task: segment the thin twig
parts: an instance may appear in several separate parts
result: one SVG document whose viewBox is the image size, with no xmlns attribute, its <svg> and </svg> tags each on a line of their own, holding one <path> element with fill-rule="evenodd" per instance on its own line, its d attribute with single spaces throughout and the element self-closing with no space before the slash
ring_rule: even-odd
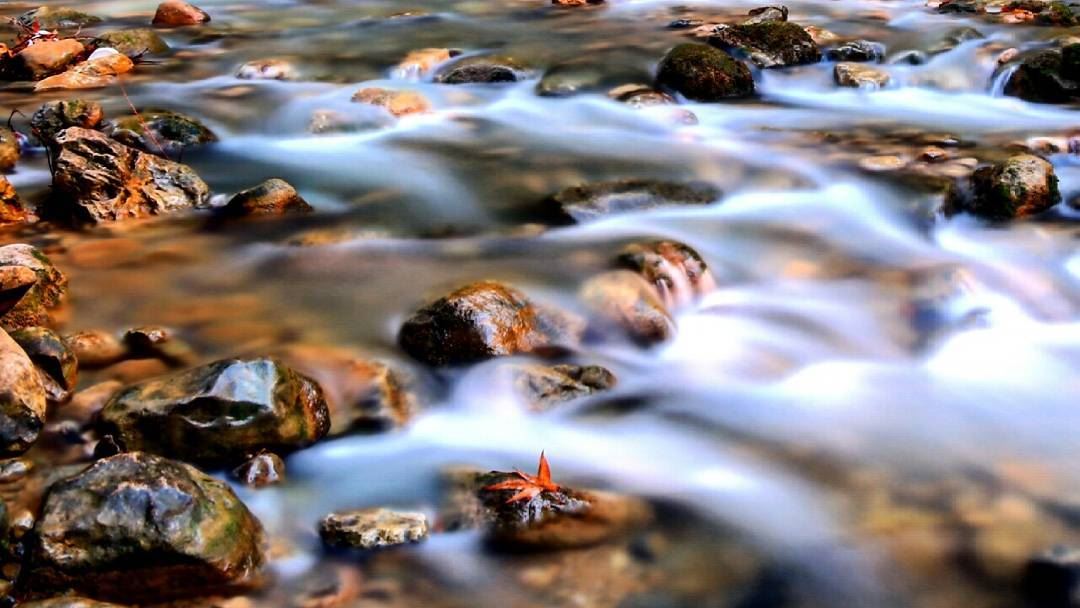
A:
<svg viewBox="0 0 1080 608">
<path fill-rule="evenodd" d="M 161 143 L 151 130 L 139 112 L 134 105 L 127 92 L 123 84 L 121 76 L 117 76 L 117 81 L 122 95 L 134 114 L 144 132 L 150 140 L 161 156 L 171 160 Z"/>
</svg>

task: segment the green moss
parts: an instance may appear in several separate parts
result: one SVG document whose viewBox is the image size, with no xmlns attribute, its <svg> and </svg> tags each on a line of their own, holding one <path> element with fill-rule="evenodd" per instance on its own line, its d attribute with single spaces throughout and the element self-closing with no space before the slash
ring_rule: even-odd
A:
<svg viewBox="0 0 1080 608">
<path fill-rule="evenodd" d="M 754 81 L 747 66 L 722 50 L 701 44 L 685 43 L 677 46 L 668 53 L 659 65 L 656 80 L 659 87 L 673 90 L 692 100 L 699 101 L 714 101 L 727 98 L 748 97 L 754 93 Z"/>
<path fill-rule="evenodd" d="M 1076 25 L 1080 22 L 1072 10 L 1065 2 L 1059 1 L 1054 1 L 1038 15 L 1038 21 L 1043 24 L 1050 25 L 1067 27 Z"/>
</svg>

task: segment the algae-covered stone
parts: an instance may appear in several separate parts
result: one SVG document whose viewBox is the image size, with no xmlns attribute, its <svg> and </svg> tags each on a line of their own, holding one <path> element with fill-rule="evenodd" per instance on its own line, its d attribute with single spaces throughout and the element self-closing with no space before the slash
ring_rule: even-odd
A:
<svg viewBox="0 0 1080 608">
<path fill-rule="evenodd" d="M 152 21 L 153 25 L 160 27 L 180 27 L 198 25 L 211 21 L 210 15 L 203 10 L 183 0 L 165 0 L 159 4 Z"/>
<path fill-rule="evenodd" d="M 591 183 L 564 189 L 551 196 L 545 203 L 549 210 L 558 213 L 562 219 L 568 218 L 580 222 L 598 219 L 613 214 L 650 210 L 655 208 L 706 205 L 715 202 L 721 195 L 721 191 L 713 185 L 702 182 L 671 182 L 642 179 L 627 179 Z"/>
<path fill-rule="evenodd" d="M 0 457 L 15 455 L 26 451 L 37 438 L 43 425 L 46 411 L 46 396 L 38 373 L 30 359 L 19 345 L 4 331 L 0 328 Z"/>
<path fill-rule="evenodd" d="M 965 210 L 988 219 L 1007 219 L 1030 216 L 1043 212 L 1059 202 L 1061 198 L 1053 165 L 1041 157 L 1028 154 L 1022 154 L 1011 157 L 1002 163 L 980 168 L 971 177 L 972 195 L 965 206 Z"/>
<path fill-rule="evenodd" d="M 285 481 L 285 464 L 282 458 L 271 452 L 262 451 L 232 471 L 233 477 L 245 485 L 256 488 L 264 487 L 281 483 Z"/>
<path fill-rule="evenodd" d="M 0 327 L 7 330 L 36 326 L 51 326 L 50 311 L 60 306 L 66 294 L 67 279 L 40 250 L 26 244 L 13 244 L 0 247 Z"/>
<path fill-rule="evenodd" d="M 99 426 L 102 435 L 109 434 L 127 451 L 145 451 L 197 462 L 237 462 L 262 449 L 287 452 L 309 445 L 325 436 L 330 428 L 329 412 L 320 387 L 311 380 L 271 358 L 224 360 L 130 386 L 113 397 L 101 412 Z"/>
<path fill-rule="evenodd" d="M 76 223 L 96 223 L 155 216 L 205 206 L 209 198 L 209 187 L 190 167 L 124 145 L 99 132 L 72 126 L 58 135 L 59 153 L 56 158 L 54 184 L 57 196 L 50 202 L 49 212 L 51 216 Z"/>
<path fill-rule="evenodd" d="M 714 28 L 708 42 L 714 46 L 743 53 L 758 66 L 764 68 L 784 67 L 819 62 L 822 56 L 820 49 L 804 28 L 797 24 L 785 21 L 771 21 L 761 23 L 738 25 L 720 25 Z"/>
<path fill-rule="evenodd" d="M 1038 14 L 1037 19 L 1038 23 L 1045 25 L 1050 25 L 1060 27 L 1071 27 L 1080 25 L 1080 19 L 1068 3 L 1060 0 L 1056 0 L 1052 2 Z"/>
<path fill-rule="evenodd" d="M 755 90 L 753 78 L 748 67 L 722 50 L 701 44 L 686 43 L 677 46 L 667 53 L 658 66 L 656 81 L 658 87 L 678 92 L 690 100 L 704 102 L 752 96 Z"/>
<path fill-rule="evenodd" d="M 535 364 L 518 365 L 514 370 L 514 388 L 527 404 L 532 411 L 542 412 L 564 403 L 610 389 L 617 383 L 613 373 L 601 366 L 591 365 L 586 366 L 566 364 L 551 366 Z"/>
<path fill-rule="evenodd" d="M 125 145 L 153 154 L 169 157 L 178 157 L 185 149 L 218 141 L 217 135 L 197 119 L 180 113 L 167 110 L 143 110 L 137 115 L 126 115 L 113 120 L 109 133 L 114 139 Z"/>
<path fill-rule="evenodd" d="M 191 466 L 146 453 L 126 453 L 99 460 L 83 472 L 52 485 L 45 498 L 40 519 L 35 526 L 26 590 L 39 593 L 49 589 L 73 589 L 95 598 L 128 602 L 203 595 L 250 586 L 256 581 L 262 564 L 264 539 L 261 526 L 228 486 Z"/>
<path fill-rule="evenodd" d="M 30 122 L 33 133 L 46 145 L 54 145 L 56 136 L 61 132 L 70 127 L 78 127 L 86 129 L 95 129 L 100 125 L 104 117 L 102 106 L 96 102 L 79 99 L 46 102 L 32 116 Z"/>
<path fill-rule="evenodd" d="M 470 363 L 497 356 L 531 352 L 550 347 L 573 345 L 579 340 L 582 328 L 578 322 L 563 313 L 534 304 L 524 293 L 512 287 L 493 281 L 484 281 L 465 286 L 423 307 L 406 320 L 399 333 L 399 344 L 411 356 L 430 365 L 453 365 Z"/>
<path fill-rule="evenodd" d="M 1060 50 L 1044 50 L 1022 59 L 1008 79 L 1004 90 L 1005 94 L 1034 102 L 1055 103 L 1064 103 L 1080 97 L 1080 43 L 1067 46 Z"/>
<path fill-rule="evenodd" d="M 476 56 L 461 59 L 447 66 L 436 75 L 435 80 L 440 83 L 449 84 L 505 83 L 519 81 L 523 74 L 523 69 L 517 62 L 510 59 L 495 57 Z"/>
<path fill-rule="evenodd" d="M 135 57 L 144 54 L 159 54 L 168 51 L 170 47 L 158 33 L 148 28 L 117 30 L 103 33 L 96 38 L 94 43 L 97 48 L 112 48 L 129 57 Z"/>
<path fill-rule="evenodd" d="M 428 526 L 426 517 L 423 513 L 395 511 L 383 508 L 373 508 L 329 514 L 319 522 L 319 533 L 324 543 L 331 547 L 342 548 L 370 549 L 419 542 L 427 536 Z"/>
<path fill-rule="evenodd" d="M 25 27 L 32 27 L 36 23 L 41 28 L 47 30 L 81 28 L 101 23 L 102 18 L 69 7 L 43 6 L 24 13 L 18 17 L 19 23 Z"/>
<path fill-rule="evenodd" d="M 37 368 L 42 383 L 49 401 L 56 403 L 69 401 L 76 386 L 78 365 L 75 355 L 60 335 L 50 329 L 42 327 L 31 327 L 12 331 L 11 336 L 23 349 Z"/>
</svg>

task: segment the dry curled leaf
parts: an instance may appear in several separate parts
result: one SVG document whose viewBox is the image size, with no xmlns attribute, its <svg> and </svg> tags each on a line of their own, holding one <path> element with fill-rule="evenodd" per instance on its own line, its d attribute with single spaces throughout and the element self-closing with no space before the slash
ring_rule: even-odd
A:
<svg viewBox="0 0 1080 608">
<path fill-rule="evenodd" d="M 550 467 L 543 451 L 539 460 L 538 474 L 534 476 L 515 469 L 514 473 L 520 479 L 513 479 L 490 485 L 482 489 L 486 491 L 495 491 L 516 490 L 515 494 L 508 499 L 507 504 L 523 500 L 530 501 L 543 492 L 556 492 L 560 490 L 560 486 L 552 482 L 551 477 Z"/>
</svg>

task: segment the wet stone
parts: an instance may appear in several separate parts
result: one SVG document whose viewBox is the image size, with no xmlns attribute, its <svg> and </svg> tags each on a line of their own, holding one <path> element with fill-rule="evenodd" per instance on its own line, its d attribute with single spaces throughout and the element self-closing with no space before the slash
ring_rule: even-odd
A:
<svg viewBox="0 0 1080 608">
<path fill-rule="evenodd" d="M 27 327 L 52 325 L 50 313 L 61 305 L 67 290 L 67 279 L 40 250 L 25 244 L 14 244 L 0 247 L 0 328 L 11 330 Z"/>
<path fill-rule="evenodd" d="M 295 67 L 286 60 L 276 59 L 250 60 L 239 67 L 236 73 L 237 78 L 243 80 L 296 80 L 299 75 Z"/>
<path fill-rule="evenodd" d="M 285 481 L 285 462 L 273 452 L 262 451 L 233 471 L 233 477 L 245 485 L 257 488 L 278 484 Z"/>
<path fill-rule="evenodd" d="M 98 369 L 106 367 L 123 359 L 127 354 L 127 348 L 113 333 L 102 330 L 86 330 L 69 335 L 63 338 L 74 354 L 80 367 L 87 369 Z"/>
<path fill-rule="evenodd" d="M 197 462 L 238 462 L 260 449 L 287 452 L 312 444 L 326 435 L 329 429 L 329 413 L 320 387 L 309 379 L 271 359 L 228 359 L 136 384 L 118 392 L 102 410 L 98 426 L 101 434 L 111 434 L 126 451 L 146 451 Z"/>
<path fill-rule="evenodd" d="M 1061 198 L 1053 165 L 1040 157 L 1028 154 L 1022 154 L 1011 157 L 1002 163 L 978 168 L 970 178 L 970 193 L 955 193 L 949 207 L 951 211 L 963 210 L 987 219 L 1002 220 L 1025 217 L 1038 214 L 1060 202 Z"/>
<path fill-rule="evenodd" d="M 94 51 L 86 61 L 80 63 L 61 73 L 43 79 L 36 84 L 34 88 L 35 92 L 62 90 L 91 89 L 106 87 L 116 83 L 118 76 L 134 70 L 134 62 L 128 57 L 111 48 L 101 48 Z"/>
<path fill-rule="evenodd" d="M 149 109 L 140 111 L 138 115 L 125 115 L 112 120 L 108 133 L 115 140 L 127 146 L 152 154 L 169 158 L 178 158 L 184 150 L 218 141 L 216 134 L 195 118 L 174 111 Z"/>
<path fill-rule="evenodd" d="M 113 396 L 123 388 L 123 383 L 115 380 L 108 380 L 82 389 L 75 393 L 70 402 L 60 409 L 57 416 L 63 420 L 76 422 L 82 428 L 86 428 L 95 420 L 99 413 Z"/>
<path fill-rule="evenodd" d="M 435 80 L 440 83 L 447 84 L 483 84 L 515 82 L 521 78 L 521 68 L 515 63 L 494 58 L 482 57 L 469 57 L 455 62 L 447 66 L 436 75 Z"/>
<path fill-rule="evenodd" d="M 203 10 L 182 0 L 166 0 L 158 6 L 152 21 L 153 25 L 161 27 L 177 27 L 197 25 L 211 21 L 210 16 Z"/>
<path fill-rule="evenodd" d="M 787 21 L 789 12 L 787 6 L 767 6 L 755 8 L 748 12 L 749 18 L 744 21 L 742 25 L 751 25 L 759 23 L 776 22 L 782 22 Z"/>
<path fill-rule="evenodd" d="M 100 23 L 102 19 L 97 16 L 85 13 L 69 7 L 43 6 L 36 9 L 31 10 L 19 16 L 17 21 L 24 26 L 31 27 L 35 22 L 43 29 L 49 30 L 82 28 Z"/>
<path fill-rule="evenodd" d="M 194 364 L 197 357 L 191 346 L 175 335 L 173 331 L 167 328 L 159 326 L 141 326 L 127 330 L 123 337 L 123 342 L 127 349 L 127 354 L 134 358 L 156 358 L 171 366 L 178 367 Z"/>
<path fill-rule="evenodd" d="M 23 349 L 37 368 L 42 385 L 45 389 L 48 400 L 54 403 L 64 403 L 70 400 L 77 383 L 78 367 L 75 355 L 58 333 L 43 327 L 31 327 L 13 331 L 10 335 Z"/>
<path fill-rule="evenodd" d="M 123 605 L 98 601 L 80 597 L 67 596 L 35 601 L 19 603 L 19 608 L 125 608 Z"/>
<path fill-rule="evenodd" d="M 637 109 L 654 106 L 675 104 L 676 100 L 671 96 L 648 85 L 632 84 L 617 87 L 608 91 L 608 97 Z"/>
<path fill-rule="evenodd" d="M 51 215 L 84 223 L 96 223 L 155 216 L 205 206 L 209 198 L 209 188 L 190 167 L 146 153 L 119 143 L 96 131 L 73 127 L 62 132 L 57 138 L 60 151 L 56 159 L 54 185 L 61 196 L 51 202 Z"/>
<path fill-rule="evenodd" d="M 819 62 L 822 57 L 821 51 L 807 32 L 800 25 L 785 21 L 772 21 L 747 25 L 719 25 L 714 28 L 708 40 L 710 44 L 724 49 L 743 53 L 758 66 L 764 68 L 784 67 Z"/>
<path fill-rule="evenodd" d="M 675 241 L 662 240 L 631 244 L 622 250 L 615 260 L 615 266 L 636 272 L 652 284 L 666 305 L 672 307 L 688 303 L 697 297 L 715 289 L 716 281 L 700 254 L 686 244 Z"/>
<path fill-rule="evenodd" d="M 4 331 L 0 329 L 0 457 L 13 456 L 26 451 L 37 438 L 44 424 L 46 409 L 46 394 L 39 375 L 32 361 L 18 344 Z"/>
<path fill-rule="evenodd" d="M 613 328 L 623 332 L 635 342 L 644 345 L 650 345 L 670 339 L 675 333 L 674 320 L 652 285 L 637 273 L 625 270 L 616 270 L 603 273 L 585 281 L 580 290 L 580 298 L 593 313 L 593 321 L 589 326 L 605 334 L 608 329 Z"/>
<path fill-rule="evenodd" d="M 412 91 L 397 91 L 374 87 L 369 87 L 358 90 L 350 99 L 354 102 L 361 103 L 383 108 L 392 115 L 398 118 L 409 115 L 426 113 L 431 111 L 431 106 L 429 101 L 419 93 Z"/>
<path fill-rule="evenodd" d="M 485 281 L 465 286 L 423 307 L 407 319 L 398 334 L 399 343 L 405 352 L 424 363 L 437 366 L 467 364 L 497 356 L 532 352 L 551 347 L 573 345 L 579 341 L 581 330 L 579 323 L 562 313 L 534 304 L 519 290 L 497 282 Z"/>
<path fill-rule="evenodd" d="M 532 411 L 539 412 L 546 411 L 564 403 L 613 388 L 617 381 L 613 373 L 603 367 L 595 365 L 584 366 L 567 364 L 551 366 L 535 364 L 517 366 L 514 372 L 514 388 L 529 406 Z"/>
<path fill-rule="evenodd" d="M 839 86 L 872 90 L 883 88 L 891 81 L 888 73 L 882 70 L 857 63 L 844 62 L 836 64 L 834 68 L 834 79 Z"/>
<path fill-rule="evenodd" d="M 443 48 L 427 48 L 410 51 L 406 56 L 394 69 L 393 73 L 396 78 L 409 79 L 417 79 L 427 75 L 439 65 L 448 61 L 453 57 L 460 55 L 460 51 Z"/>
<path fill-rule="evenodd" d="M 46 145 L 54 145 L 56 136 L 69 127 L 78 127 L 86 129 L 95 129 L 101 124 L 104 118 L 104 113 L 100 104 L 96 102 L 77 99 L 48 102 L 41 106 L 32 116 L 30 122 L 33 133 Z"/>
<path fill-rule="evenodd" d="M 599 182 L 566 188 L 550 197 L 546 203 L 549 208 L 557 210 L 559 214 L 578 222 L 593 220 L 612 214 L 642 211 L 666 207 L 675 207 L 713 204 L 722 194 L 718 188 L 703 182 L 667 182 L 654 180 L 628 179 Z"/>
<path fill-rule="evenodd" d="M 885 56 L 886 50 L 883 44 L 866 40 L 854 40 L 829 48 L 826 52 L 826 58 L 832 61 L 855 62 L 874 62 L 881 61 Z"/>
<path fill-rule="evenodd" d="M 426 517 L 423 513 L 394 511 L 383 508 L 374 508 L 334 513 L 326 516 L 319 524 L 319 534 L 325 544 L 333 548 L 370 549 L 419 542 L 428 535 L 428 526 Z"/>
<path fill-rule="evenodd" d="M 5 176 L 0 175 L 0 226 L 23 223 L 31 217 L 29 212 L 23 205 L 14 188 Z"/>
<path fill-rule="evenodd" d="M 312 213 L 314 210 L 299 194 L 292 185 L 282 179 L 272 178 L 255 187 L 238 193 L 232 197 L 226 205 L 218 210 L 218 216 L 233 218 L 263 216 L 277 216 Z"/>
<path fill-rule="evenodd" d="M 1080 44 L 1071 44 L 1060 50 L 1043 50 L 1023 58 L 1007 81 L 1004 90 L 1005 94 L 1034 102 L 1063 103 L 1080 98 Z"/>
<path fill-rule="evenodd" d="M 76 39 L 49 40 L 37 43 L 22 50 L 16 57 L 16 70 L 20 76 L 29 80 L 40 80 L 51 75 L 61 73 L 78 60 L 85 52 L 85 46 L 77 40 Z"/>
<path fill-rule="evenodd" d="M 146 54 L 157 54 L 166 53 L 170 48 L 163 38 L 153 29 L 144 28 L 111 31 L 100 34 L 94 41 L 95 48 L 112 48 L 129 57 L 136 57 Z M 86 126 L 84 125 L 68 125 L 72 126 Z"/>
<path fill-rule="evenodd" d="M 5 127 L 0 129 L 0 173 L 9 172 L 14 168 L 20 156 L 21 152 L 18 138 L 12 130 Z"/>
<path fill-rule="evenodd" d="M 34 538 L 26 589 L 40 593 L 45 590 L 71 588 L 96 598 L 128 602 L 151 598 L 156 601 L 178 596 L 207 595 L 226 589 L 242 589 L 255 583 L 263 560 L 263 532 L 260 524 L 227 486 L 191 466 L 145 453 L 127 453 L 100 460 L 83 472 L 53 484 L 45 498 L 41 516 L 34 528 Z M 138 564 L 137 576 L 133 576 L 131 564 Z"/>
<path fill-rule="evenodd" d="M 667 53 L 658 66 L 656 83 L 659 88 L 674 91 L 693 101 L 707 102 L 727 99 L 748 97 L 754 94 L 754 81 L 749 69 L 744 63 L 735 59 L 724 51 L 700 44 L 686 43 L 677 46 Z"/>
</svg>

